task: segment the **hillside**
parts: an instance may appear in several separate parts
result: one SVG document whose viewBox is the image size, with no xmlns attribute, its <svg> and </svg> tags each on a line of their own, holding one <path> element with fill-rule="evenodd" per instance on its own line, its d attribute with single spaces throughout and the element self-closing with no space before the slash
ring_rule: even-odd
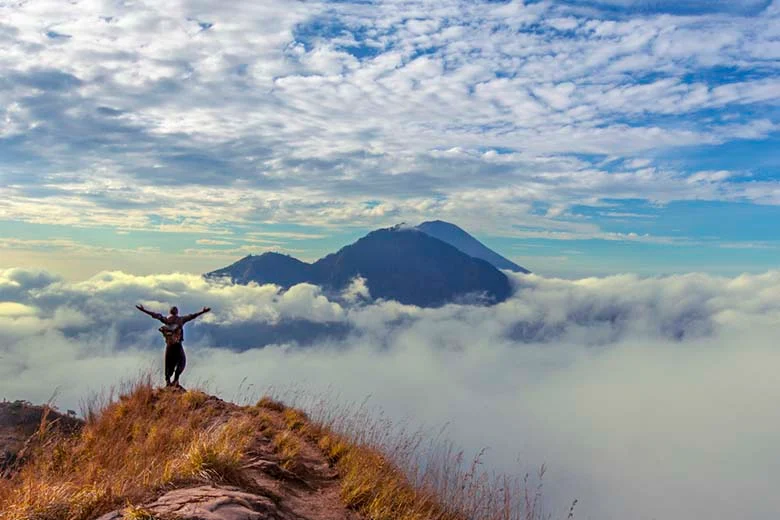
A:
<svg viewBox="0 0 780 520">
<path fill-rule="evenodd" d="M 522 503 L 523 491 L 517 488 L 518 506 L 507 507 L 507 479 L 493 482 L 461 466 L 461 458 L 444 458 L 424 469 L 402 468 L 395 463 L 412 461 L 421 439 L 402 437 L 393 442 L 386 423 L 370 425 L 362 415 L 355 417 L 362 428 L 343 431 L 348 419 L 337 414 L 327 421 L 310 419 L 305 413 L 265 397 L 253 405 L 239 406 L 195 390 L 157 389 L 146 380 L 138 382 L 117 400 L 91 399 L 82 428 L 72 430 L 42 429 L 47 433 L 31 437 L 29 458 L 10 478 L 0 478 L 0 517 L 4 520 L 151 520 L 194 519 L 202 520 L 275 519 L 281 520 L 332 519 L 416 520 L 421 519 L 458 520 L 468 518 L 496 518 L 503 511 L 504 518 L 531 520 L 537 517 L 536 499 L 530 510 Z"/>
<path fill-rule="evenodd" d="M 10 475 L 24 460 L 28 453 L 32 438 L 37 434 L 52 430 L 69 433 L 75 433 L 82 427 L 82 421 L 69 415 L 64 415 L 46 406 L 36 406 L 24 401 L 0 402 L 0 476 Z"/>
<path fill-rule="evenodd" d="M 307 424 L 303 415 L 271 400 L 265 400 L 255 406 L 242 407 L 196 391 L 185 392 L 171 389 L 156 389 L 148 384 L 138 384 L 132 391 L 100 410 L 91 410 L 83 431 L 50 436 L 37 442 L 32 457 L 11 480 L 0 481 L 0 518 L 18 520 L 36 518 L 51 520 L 200 518 L 213 520 L 246 518 L 307 519 L 355 519 L 361 517 L 341 500 L 342 483 L 335 465 L 339 457 L 329 457 L 316 443 L 326 435 Z"/>
<path fill-rule="evenodd" d="M 250 255 L 227 267 L 208 273 L 207 277 L 227 277 L 236 283 L 271 283 L 287 288 L 297 283 L 306 282 L 321 286 L 327 291 L 341 292 L 357 276 L 364 278 L 372 298 L 392 300 L 423 307 L 435 307 L 466 299 L 488 303 L 496 303 L 506 300 L 511 295 L 511 285 L 505 274 L 485 260 L 471 256 L 446 242 L 413 228 L 395 227 L 373 231 L 355 242 L 311 264 L 277 253 L 268 253 L 258 256 Z"/>
</svg>

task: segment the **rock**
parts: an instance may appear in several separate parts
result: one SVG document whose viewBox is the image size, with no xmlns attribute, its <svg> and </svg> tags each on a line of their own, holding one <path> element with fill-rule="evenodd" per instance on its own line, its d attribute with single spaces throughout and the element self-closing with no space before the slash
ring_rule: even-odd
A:
<svg viewBox="0 0 780 520">
<path fill-rule="evenodd" d="M 209 486 L 180 489 L 169 492 L 152 503 L 142 506 L 152 513 L 163 518 L 174 518 L 186 520 L 292 520 L 292 516 L 283 514 L 274 502 L 265 497 L 244 492 L 237 488 Z M 115 511 L 102 516 L 97 520 L 123 520 L 123 511 Z"/>
<path fill-rule="evenodd" d="M 123 520 L 123 515 L 121 511 L 114 511 L 109 513 L 108 513 L 96 519 L 97 520 Z"/>
<path fill-rule="evenodd" d="M 294 473 L 281 467 L 278 463 L 262 459 L 252 462 L 244 467 L 256 469 L 276 479 L 295 483 L 304 487 L 311 489 L 313 488 L 305 479 Z"/>
</svg>

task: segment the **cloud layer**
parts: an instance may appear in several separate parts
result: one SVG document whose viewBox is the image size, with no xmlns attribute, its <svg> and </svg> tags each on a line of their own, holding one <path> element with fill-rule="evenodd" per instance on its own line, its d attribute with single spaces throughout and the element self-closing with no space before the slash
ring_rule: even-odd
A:
<svg viewBox="0 0 780 520">
<path fill-rule="evenodd" d="M 673 149 L 769 139 L 778 133 L 779 10 L 776 2 L 540 2 L 417 1 L 260 3 L 224 8 L 221 2 L 197 1 L 117 3 L 85 0 L 66 5 L 48 1 L 0 5 L 0 150 L 6 158 L 0 191 L 0 218 L 30 222 L 210 233 L 270 222 L 367 227 L 436 216 L 506 234 L 520 233 L 509 224 L 522 222 L 524 230 L 556 230 L 587 238 L 603 232 L 600 224 L 566 214 L 571 205 L 634 199 L 657 202 L 708 200 L 780 204 L 778 179 L 758 177 L 751 163 L 713 171 L 663 159 Z"/>
<path fill-rule="evenodd" d="M 775 410 L 780 388 L 774 371 L 780 360 L 775 339 L 780 320 L 780 272 L 726 279 L 699 274 L 647 279 L 627 275 L 569 281 L 531 276 L 515 277 L 516 295 L 507 302 L 490 308 L 460 305 L 427 310 L 385 302 L 327 300 L 315 286 L 300 285 L 284 293 L 271 286 L 230 286 L 183 274 L 133 276 L 119 272 L 105 273 L 80 283 L 66 282 L 46 273 L 14 269 L 0 272 L 0 396 L 45 401 L 58 386 L 60 406 L 73 408 L 87 392 L 159 364 L 161 342 L 153 322 L 132 307 L 139 302 L 162 311 L 174 302 L 186 313 L 208 304 L 214 309 L 188 330 L 188 382 L 205 381 L 228 399 L 270 387 L 335 394 L 339 399 L 360 401 L 367 396 L 391 416 L 434 427 L 449 422 L 452 439 L 472 452 L 489 445 L 486 463 L 498 471 L 527 471 L 545 462 L 549 467 L 547 493 L 551 510 L 562 513 L 573 498 L 580 499 L 580 518 L 770 518 L 777 509 L 772 484 L 780 451 L 776 442 L 780 429 Z M 301 345 L 289 342 L 253 348 L 268 341 L 260 336 L 287 323 L 316 323 L 319 329 Z M 360 293 L 358 282 L 349 296 Z"/>
</svg>

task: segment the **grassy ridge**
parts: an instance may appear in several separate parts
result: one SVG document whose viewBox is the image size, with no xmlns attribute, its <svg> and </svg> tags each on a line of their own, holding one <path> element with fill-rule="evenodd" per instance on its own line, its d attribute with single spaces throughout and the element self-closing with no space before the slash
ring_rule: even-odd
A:
<svg viewBox="0 0 780 520">
<path fill-rule="evenodd" d="M 421 432 L 396 427 L 389 419 L 374 415 L 364 408 L 340 408 L 320 402 L 313 408 L 317 411 L 311 419 L 295 408 L 287 411 L 288 427 L 298 429 L 318 446 L 338 468 L 342 481 L 342 501 L 374 520 L 415 520 L 422 519 L 445 520 L 477 519 L 502 520 L 543 520 L 553 516 L 544 512 L 541 483 L 545 472 L 544 466 L 540 470 L 536 486 L 530 483 L 529 475 L 515 477 L 492 473 L 481 468 L 484 450 L 469 460 L 450 443 Z M 574 517 L 575 500 L 565 515 L 570 519 Z"/>
<path fill-rule="evenodd" d="M 0 518 L 12 520 L 32 519 L 49 520 L 87 520 L 129 502 L 140 502 L 167 488 L 206 478 L 231 480 L 236 478 L 236 471 L 245 447 L 251 440 L 256 429 L 249 416 L 238 413 L 235 407 L 197 391 L 182 393 L 156 390 L 147 379 L 136 382 L 121 398 L 98 407 L 95 400 L 86 409 L 87 422 L 80 434 L 74 436 L 50 435 L 41 438 L 30 460 L 12 480 L 0 483 Z"/>
<path fill-rule="evenodd" d="M 0 480 L 0 520 L 89 520 L 114 509 L 126 507 L 128 519 L 142 513 L 133 504 L 142 504 L 169 489 L 205 482 L 227 483 L 247 488 L 246 469 L 251 445 L 260 437 L 268 438 L 282 467 L 296 473 L 302 448 L 320 452 L 339 472 L 342 502 L 371 520 L 454 520 L 482 518 L 509 520 L 535 520 L 542 517 L 538 494 L 521 481 L 493 478 L 477 471 L 479 460 L 464 468 L 461 455 L 445 449 L 438 457 L 420 458 L 420 435 L 393 435 L 385 422 L 372 422 L 343 410 L 325 411 L 316 419 L 267 397 L 252 406 L 238 406 L 197 391 L 181 392 L 155 388 L 147 377 L 128 386 L 119 398 L 94 399 L 85 405 L 86 424 L 79 434 L 69 436 L 48 432 L 43 426 L 29 462 L 10 480 Z"/>
</svg>

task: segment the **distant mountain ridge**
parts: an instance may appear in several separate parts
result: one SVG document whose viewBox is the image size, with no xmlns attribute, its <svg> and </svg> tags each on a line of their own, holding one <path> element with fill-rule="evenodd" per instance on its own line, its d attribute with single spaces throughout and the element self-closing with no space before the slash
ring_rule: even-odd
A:
<svg viewBox="0 0 780 520">
<path fill-rule="evenodd" d="M 287 288 L 299 283 L 308 282 L 332 291 L 342 291 L 357 276 L 363 277 L 372 297 L 391 300 L 423 307 L 434 307 L 453 302 L 466 300 L 487 303 L 496 303 L 506 300 L 511 295 L 511 286 L 507 277 L 488 260 L 470 255 L 453 245 L 418 228 L 396 226 L 391 228 L 375 230 L 355 242 L 311 264 L 299 260 L 291 256 L 275 253 L 266 253 L 259 256 L 250 255 L 224 268 L 208 273 L 206 277 L 228 277 L 235 283 L 271 283 Z M 461 239 L 459 243 L 495 261 L 496 257 L 509 261 L 488 249 L 457 226 L 443 223 L 455 228 L 473 240 Z M 496 256 L 485 255 L 485 250 Z"/>
</svg>

